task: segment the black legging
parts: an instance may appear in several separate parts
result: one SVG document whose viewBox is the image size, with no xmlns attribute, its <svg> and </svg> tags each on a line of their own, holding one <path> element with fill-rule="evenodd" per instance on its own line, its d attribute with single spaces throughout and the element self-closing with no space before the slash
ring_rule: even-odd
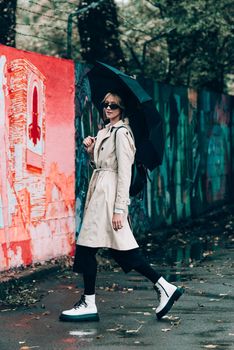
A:
<svg viewBox="0 0 234 350">
<path fill-rule="evenodd" d="M 96 254 L 99 248 L 94 248 L 82 246 L 77 246 L 73 270 L 77 272 L 83 273 L 84 285 L 84 294 L 89 295 L 95 294 L 95 288 L 97 271 L 97 267 Z M 125 251 L 121 251 L 110 249 L 111 254 L 114 259 L 121 267 L 126 273 L 133 269 L 150 280 L 154 285 L 161 276 L 155 271 L 141 254 L 139 248 L 131 250 Z"/>
</svg>

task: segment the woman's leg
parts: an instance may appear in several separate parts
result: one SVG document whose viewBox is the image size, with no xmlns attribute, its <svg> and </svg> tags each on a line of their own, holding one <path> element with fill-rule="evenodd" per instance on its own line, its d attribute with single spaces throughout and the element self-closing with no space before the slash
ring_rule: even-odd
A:
<svg viewBox="0 0 234 350">
<path fill-rule="evenodd" d="M 141 274 L 146 277 L 154 284 L 154 288 L 158 295 L 159 300 L 159 304 L 156 310 L 156 315 L 158 319 L 160 319 L 169 312 L 174 302 L 178 300 L 181 295 L 183 294 L 184 290 L 180 288 L 178 288 L 174 285 L 168 282 L 152 268 L 148 262 L 142 257 L 141 264 L 134 269 Z"/>
<path fill-rule="evenodd" d="M 141 260 L 141 264 L 137 265 L 134 269 L 139 273 L 144 276 L 148 279 L 154 284 L 158 281 L 161 276 L 161 275 L 158 274 L 157 271 L 154 270 L 146 260 L 142 258 Z"/>
<path fill-rule="evenodd" d="M 96 254 L 99 248 L 95 248 L 77 245 L 76 248 L 75 258 L 74 260 L 73 271 L 79 273 L 83 274 L 84 288 L 84 294 L 86 295 L 90 295 L 95 294 L 95 288 L 97 271 L 97 267 Z"/>
<path fill-rule="evenodd" d="M 80 268 L 78 272 L 82 273 L 83 275 L 84 287 L 84 295 L 94 295 L 95 293 L 96 278 L 97 272 L 97 267 L 96 254 L 98 250 L 98 248 L 94 248 L 82 246 L 78 246 L 77 252 L 78 256 L 78 259 L 80 259 Z"/>
<path fill-rule="evenodd" d="M 134 269 L 135 270 L 150 280 L 154 284 L 156 283 L 161 276 L 152 268 L 146 259 L 141 252 L 139 248 L 138 248 L 130 250 L 124 251 L 123 251 L 112 249 L 110 249 L 111 254 L 114 259 L 121 267 L 124 271 L 126 273 L 127 273 Z"/>
<path fill-rule="evenodd" d="M 91 295 L 95 294 L 95 288 L 96 280 L 97 270 L 96 268 L 93 272 L 87 273 L 84 272 L 83 274 L 84 288 L 84 294 L 87 295 Z"/>
<path fill-rule="evenodd" d="M 72 309 L 63 311 L 60 316 L 60 320 L 65 321 L 98 321 L 99 319 L 95 302 L 95 287 L 96 281 L 97 267 L 96 254 L 99 248 L 94 248 L 82 246 L 76 246 L 76 252 L 75 259 L 73 269 L 75 272 L 82 273 L 83 277 L 84 285 L 84 294 L 82 295 L 80 300 L 76 303 Z"/>
<path fill-rule="evenodd" d="M 156 315 L 158 319 L 161 319 L 165 314 L 169 312 L 174 302 L 179 299 L 183 292 L 183 289 L 179 288 L 172 284 L 168 282 L 159 274 L 153 269 L 145 258 L 140 252 L 139 248 L 131 250 L 125 251 L 110 250 L 113 257 L 126 273 L 133 269 L 141 274 L 147 278 L 153 283 L 154 287 L 158 294 L 159 300 L 159 304 L 156 310 Z"/>
</svg>

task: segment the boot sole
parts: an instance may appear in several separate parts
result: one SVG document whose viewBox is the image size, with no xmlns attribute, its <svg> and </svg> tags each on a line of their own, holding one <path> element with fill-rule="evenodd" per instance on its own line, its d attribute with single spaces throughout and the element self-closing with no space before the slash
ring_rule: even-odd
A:
<svg viewBox="0 0 234 350">
<path fill-rule="evenodd" d="M 71 322 L 96 322 L 100 320 L 98 313 L 93 313 L 95 314 L 89 314 L 77 316 L 72 316 L 61 314 L 59 318 L 60 321 Z"/>
<path fill-rule="evenodd" d="M 157 319 L 159 320 L 165 315 L 169 312 L 173 305 L 175 301 L 176 301 L 181 297 L 184 292 L 184 289 L 182 288 L 177 288 L 176 290 L 171 297 L 168 302 L 162 310 L 158 313 L 156 313 Z"/>
</svg>

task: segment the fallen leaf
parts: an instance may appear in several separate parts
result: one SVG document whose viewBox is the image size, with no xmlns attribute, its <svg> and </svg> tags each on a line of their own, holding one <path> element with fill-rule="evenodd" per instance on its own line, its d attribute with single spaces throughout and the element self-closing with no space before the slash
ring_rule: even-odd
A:
<svg viewBox="0 0 234 350">
<path fill-rule="evenodd" d="M 172 326 L 177 327 L 178 327 L 181 322 L 180 318 L 178 321 L 173 321 L 171 322 Z"/>
<path fill-rule="evenodd" d="M 171 321 L 175 321 L 179 320 L 179 317 L 178 316 L 168 315 L 170 316 L 167 315 L 165 316 L 163 316 L 163 320 L 167 320 L 167 319 Z"/>
<path fill-rule="evenodd" d="M 210 344 L 206 345 L 204 345 L 204 348 L 210 349 L 214 349 L 218 347 L 218 345 Z"/>
<path fill-rule="evenodd" d="M 96 336 L 96 339 L 100 339 L 104 337 L 103 335 L 100 335 Z"/>
<path fill-rule="evenodd" d="M 204 307 L 204 305 L 199 303 L 198 304 L 199 307 Z"/>
<path fill-rule="evenodd" d="M 1 312 L 5 312 L 14 310 L 16 309 L 5 309 L 1 310 Z"/>
<path fill-rule="evenodd" d="M 163 332 L 166 332 L 171 331 L 171 328 L 165 328 L 160 330 Z"/>
<path fill-rule="evenodd" d="M 50 311 L 45 311 L 45 312 L 41 314 L 44 316 L 50 315 Z"/>
<path fill-rule="evenodd" d="M 126 333 L 138 333 L 139 331 L 142 327 L 142 325 L 140 325 L 137 329 L 127 330 L 126 329 Z"/>
<path fill-rule="evenodd" d="M 115 328 L 107 329 L 107 331 L 111 332 L 115 332 L 121 329 L 122 329 L 122 327 L 124 326 L 120 325 Z"/>
<path fill-rule="evenodd" d="M 36 316 L 34 317 L 33 318 L 33 319 L 40 320 L 40 316 Z"/>
</svg>

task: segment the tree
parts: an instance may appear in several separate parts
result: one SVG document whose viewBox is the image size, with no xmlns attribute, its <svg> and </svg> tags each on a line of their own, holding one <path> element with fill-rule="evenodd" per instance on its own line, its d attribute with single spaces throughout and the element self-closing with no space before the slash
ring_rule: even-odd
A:
<svg viewBox="0 0 234 350">
<path fill-rule="evenodd" d="M 163 19 L 169 17 L 176 29 L 173 33 L 170 33 L 167 37 L 169 61 L 169 69 L 165 81 L 170 83 L 191 85 L 198 88 L 204 87 L 218 91 L 223 91 L 225 84 L 225 76 L 232 68 L 234 50 L 230 47 L 233 40 L 233 28 L 230 24 L 231 18 L 227 18 L 227 10 L 231 4 L 230 0 L 215 1 L 213 0 L 200 0 L 193 2 L 187 0 L 181 1 L 176 3 L 170 0 L 161 1 L 160 13 Z"/>
<path fill-rule="evenodd" d="M 85 62 L 89 63 L 93 63 L 97 60 L 119 67 L 125 67 L 125 62 L 121 46 L 119 40 L 119 26 L 116 6 L 114 0 L 81 0 L 79 4 L 77 17 L 78 21 L 78 29 L 80 37 L 81 49 L 81 55 Z"/>
<path fill-rule="evenodd" d="M 233 68 L 234 54 L 234 15 L 233 0 L 199 0 L 195 1 L 185 0 L 174 1 L 170 0 L 129 0 L 115 4 L 114 0 L 61 0 L 57 1 L 47 0 L 17 0 L 17 22 L 15 30 L 15 14 L 16 0 L 0 0 L 0 41 L 5 44 L 15 46 L 14 37 L 16 33 L 16 47 L 54 56 L 67 57 L 68 18 L 72 14 L 71 58 L 91 63 L 98 59 L 117 67 L 124 69 L 127 73 L 138 76 L 142 75 L 162 82 L 179 85 L 189 85 L 197 88 L 204 87 L 215 90 L 228 92 L 226 85 L 228 76 L 234 76 Z"/>
<path fill-rule="evenodd" d="M 233 27 L 234 21 L 232 0 L 217 1 L 213 0 L 199 0 L 195 2 L 188 0 L 173 1 L 169 0 L 142 0 L 138 1 L 132 0 L 127 6 L 129 10 L 124 9 L 121 15 L 123 19 L 121 39 L 128 49 L 127 55 L 130 59 L 132 69 L 137 73 L 142 73 L 159 81 L 179 85 L 191 85 L 198 88 L 204 87 L 218 91 L 225 91 L 227 75 L 233 72 L 234 51 L 233 42 L 234 32 Z"/>
<path fill-rule="evenodd" d="M 66 57 L 67 41 L 67 28 L 68 16 L 76 10 L 77 0 L 62 1 L 40 0 L 41 1 L 35 0 L 17 0 L 17 14 L 16 37 L 16 43 L 18 48 L 58 57 Z M 80 60 L 79 51 L 79 42 L 77 36 L 75 38 L 75 31 L 73 31 L 73 39 L 76 44 L 73 48 L 73 52 Z"/>
<path fill-rule="evenodd" d="M 15 46 L 15 35 L 16 15 L 16 10 L 17 0 L 0 0 L 0 43 L 11 46 Z"/>
<path fill-rule="evenodd" d="M 121 42 L 128 65 L 129 69 L 129 73 L 151 77 L 157 80 L 163 80 L 167 72 L 167 68 L 168 64 L 167 59 L 167 43 L 165 39 L 167 33 L 173 30 L 164 20 L 162 20 L 158 9 L 149 2 L 142 0 L 131 0 L 119 9 L 119 17 L 121 20 L 120 30 L 121 36 Z"/>
</svg>

